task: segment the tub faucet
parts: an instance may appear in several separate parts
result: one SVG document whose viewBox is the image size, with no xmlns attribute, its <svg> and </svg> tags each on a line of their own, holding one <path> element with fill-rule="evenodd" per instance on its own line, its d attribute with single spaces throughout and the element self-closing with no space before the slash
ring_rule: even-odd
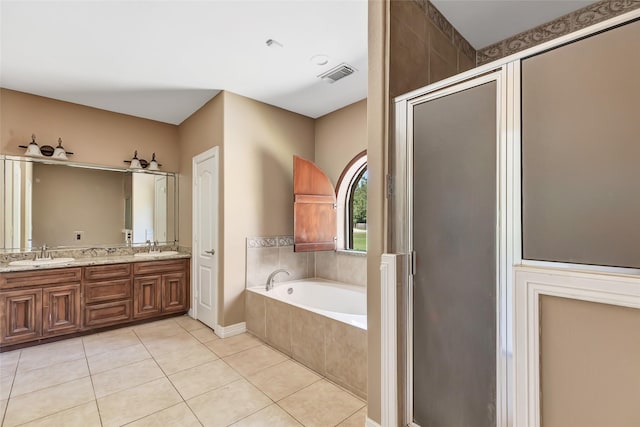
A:
<svg viewBox="0 0 640 427">
<path fill-rule="evenodd" d="M 274 280 L 276 275 L 280 273 L 286 273 L 287 275 L 291 275 L 290 274 L 287 270 L 283 269 L 279 269 L 274 271 L 268 276 L 268 278 L 266 282 L 266 291 L 268 291 L 272 289 L 274 285 Z"/>
</svg>

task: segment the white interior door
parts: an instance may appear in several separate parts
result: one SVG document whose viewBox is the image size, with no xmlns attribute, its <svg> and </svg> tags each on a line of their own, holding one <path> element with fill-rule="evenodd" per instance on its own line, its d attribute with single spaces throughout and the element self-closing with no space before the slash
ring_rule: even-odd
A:
<svg viewBox="0 0 640 427">
<path fill-rule="evenodd" d="M 218 147 L 215 147 L 193 158 L 193 277 L 194 317 L 214 329 L 217 324 L 218 262 Z"/>
</svg>

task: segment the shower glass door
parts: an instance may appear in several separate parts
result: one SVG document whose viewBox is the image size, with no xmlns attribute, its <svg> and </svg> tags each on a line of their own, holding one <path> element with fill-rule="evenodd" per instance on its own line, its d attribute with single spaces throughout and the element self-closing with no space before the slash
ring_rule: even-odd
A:
<svg viewBox="0 0 640 427">
<path fill-rule="evenodd" d="M 429 97 L 412 107 L 413 217 L 411 243 L 417 260 L 413 278 L 412 303 L 412 345 L 413 423 L 423 427 L 482 427 L 497 426 L 497 385 L 498 295 L 499 291 L 497 259 L 498 208 L 497 80 L 482 79 L 477 84 L 468 82 L 437 97 Z"/>
</svg>

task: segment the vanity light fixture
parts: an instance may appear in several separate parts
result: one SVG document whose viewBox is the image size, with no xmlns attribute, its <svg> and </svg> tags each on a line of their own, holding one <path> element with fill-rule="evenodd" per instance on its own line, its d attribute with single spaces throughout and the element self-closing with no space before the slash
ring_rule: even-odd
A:
<svg viewBox="0 0 640 427">
<path fill-rule="evenodd" d="M 58 144 L 55 149 L 52 156 L 54 159 L 63 160 L 68 160 L 67 153 L 63 147 L 62 144 L 62 140 L 60 137 L 58 140 Z"/>
<path fill-rule="evenodd" d="M 26 156 L 41 157 L 42 153 L 39 146 L 38 145 L 35 141 L 36 137 L 35 134 L 32 134 L 32 140 L 29 144 L 28 146 L 20 145 L 19 144 L 19 148 L 24 148 L 26 149 L 25 154 Z"/>
<path fill-rule="evenodd" d="M 142 165 L 140 161 L 137 156 L 137 150 L 135 150 L 134 153 L 134 157 L 130 160 L 129 161 L 125 160 L 125 162 L 130 163 L 129 169 L 142 169 Z"/>
<path fill-rule="evenodd" d="M 147 169 L 152 171 L 156 171 L 159 170 L 160 163 L 159 165 L 156 159 L 156 156 L 155 151 L 152 155 L 152 159 L 149 163 Z"/>
</svg>

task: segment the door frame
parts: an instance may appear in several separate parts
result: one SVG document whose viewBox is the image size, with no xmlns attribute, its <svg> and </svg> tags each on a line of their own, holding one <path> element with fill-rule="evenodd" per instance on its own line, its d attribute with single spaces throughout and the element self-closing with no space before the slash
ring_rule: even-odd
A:
<svg viewBox="0 0 640 427">
<path fill-rule="evenodd" d="M 220 220 L 219 215 L 220 198 L 219 183 L 219 169 L 220 165 L 219 158 L 219 147 L 215 146 L 191 158 L 192 160 L 192 186 L 191 190 L 192 198 L 192 251 L 191 274 L 191 296 L 192 300 L 191 309 L 193 317 L 197 320 L 197 316 L 198 305 L 197 300 L 198 296 L 196 284 L 199 283 L 198 266 L 198 260 L 199 242 L 197 238 L 197 226 L 199 218 L 198 213 L 198 199 L 196 196 L 197 177 L 195 173 L 197 164 L 210 158 L 214 158 L 216 172 L 215 181 L 216 185 L 215 198 L 215 219 L 213 222 L 214 232 L 217 239 L 216 249 L 214 248 L 218 254 L 218 264 L 215 272 L 216 276 L 215 303 L 215 324 L 218 325 L 219 307 L 219 288 L 220 284 L 218 279 L 219 267 L 219 224 Z"/>
<path fill-rule="evenodd" d="M 405 241 L 407 253 L 414 254 L 413 229 L 413 113 L 415 106 L 492 82 L 496 82 L 496 265 L 496 426 L 507 426 L 510 415 L 509 404 L 513 390 L 512 383 L 512 362 L 513 344 L 510 334 L 511 323 L 508 319 L 512 304 L 511 280 L 512 276 L 507 257 L 507 249 L 509 218 L 506 205 L 509 182 L 507 178 L 507 156 L 512 155 L 507 139 L 507 67 L 502 67 L 492 72 L 445 87 L 425 92 L 403 103 L 404 113 L 397 126 L 406 126 L 404 130 L 405 138 L 395 140 L 399 145 L 404 144 L 404 164 L 406 192 L 405 196 L 404 225 L 406 234 Z M 406 278 L 407 285 L 403 305 L 403 310 L 406 338 L 403 344 L 407 357 L 405 368 L 404 393 L 406 397 L 404 415 L 407 423 L 413 424 L 413 399 L 413 275 L 415 271 L 411 270 Z"/>
</svg>

